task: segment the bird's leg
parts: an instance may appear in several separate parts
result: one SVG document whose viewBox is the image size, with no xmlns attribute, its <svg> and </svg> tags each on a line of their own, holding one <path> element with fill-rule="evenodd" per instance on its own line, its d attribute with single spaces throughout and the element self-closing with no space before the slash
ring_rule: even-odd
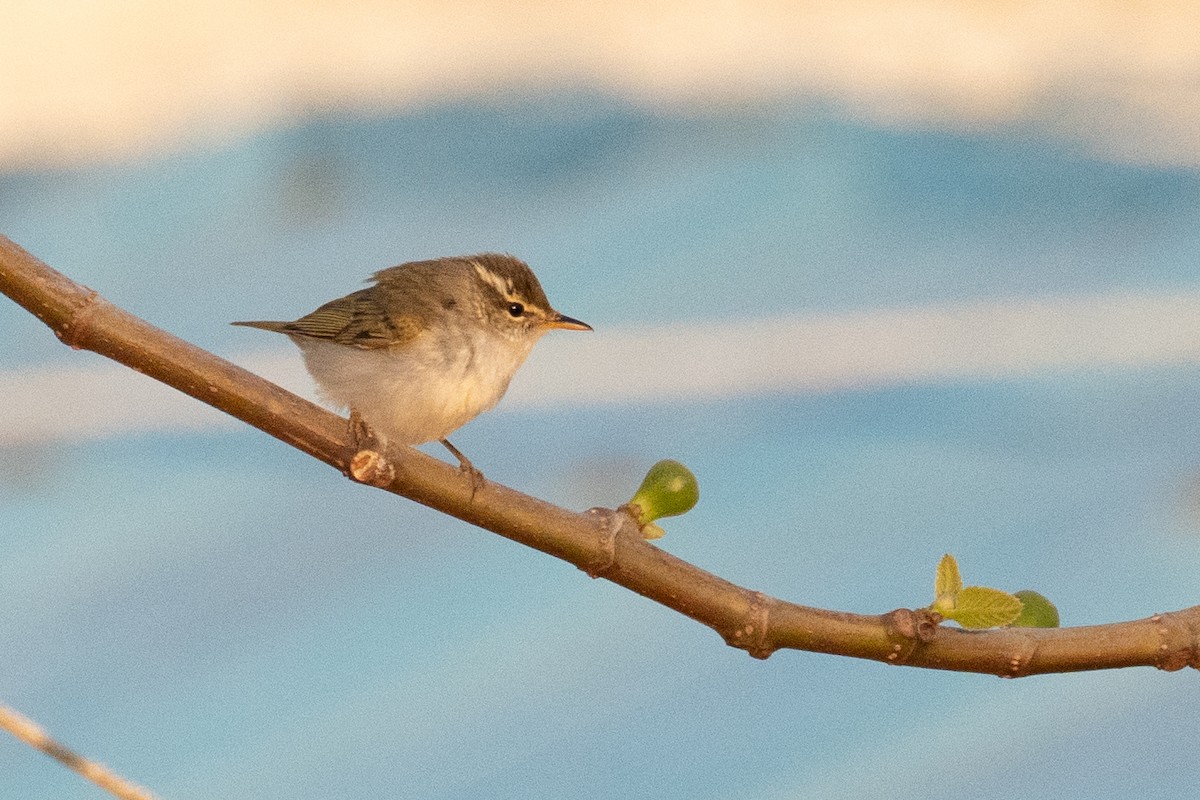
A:
<svg viewBox="0 0 1200 800">
<path fill-rule="evenodd" d="M 446 439 L 443 438 L 438 441 L 453 455 L 458 459 L 460 471 L 469 476 L 472 484 L 472 499 L 474 499 L 475 494 L 482 486 L 485 480 L 482 474 L 470 461 L 467 457 Z"/>
</svg>

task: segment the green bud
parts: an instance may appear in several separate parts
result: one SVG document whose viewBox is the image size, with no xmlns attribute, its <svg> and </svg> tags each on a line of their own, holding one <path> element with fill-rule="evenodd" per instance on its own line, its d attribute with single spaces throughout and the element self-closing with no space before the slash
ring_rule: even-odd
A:
<svg viewBox="0 0 1200 800">
<path fill-rule="evenodd" d="M 930 610 L 940 614 L 944 619 L 952 619 L 956 606 L 956 593 L 947 593 L 939 595 L 929 607 Z"/>
<path fill-rule="evenodd" d="M 1022 602 L 1022 612 L 1011 624 L 1016 627 L 1030 627 L 1057 628 L 1060 624 L 1059 614 L 1056 607 L 1044 596 L 1034 590 L 1022 590 L 1014 593 Z"/>
<path fill-rule="evenodd" d="M 651 467 L 638 490 L 625 507 L 634 517 L 646 538 L 657 538 L 663 534 L 662 529 L 651 523 L 663 517 L 684 514 L 696 505 L 699 497 L 698 483 L 692 472 L 680 462 L 672 460 L 662 460 Z"/>
</svg>

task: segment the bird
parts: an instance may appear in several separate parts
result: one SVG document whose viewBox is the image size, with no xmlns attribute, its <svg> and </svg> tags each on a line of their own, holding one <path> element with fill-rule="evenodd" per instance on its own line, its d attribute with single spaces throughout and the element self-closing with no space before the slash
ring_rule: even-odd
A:
<svg viewBox="0 0 1200 800">
<path fill-rule="evenodd" d="M 460 468 L 479 481 L 483 476 L 446 437 L 480 414 L 493 408 L 505 393 L 513 377 L 541 336 L 553 329 L 592 331 L 592 326 L 554 310 L 532 269 L 517 257 L 499 252 L 407 262 L 373 273 L 370 286 L 324 304 L 294 321 L 238 321 L 231 324 L 285 334 L 298 346 L 321 399 L 335 408 L 348 409 L 356 438 L 373 435 L 384 443 L 412 445 L 438 441 L 458 459 Z M 365 423 L 366 431 L 357 431 L 356 423 Z"/>
</svg>

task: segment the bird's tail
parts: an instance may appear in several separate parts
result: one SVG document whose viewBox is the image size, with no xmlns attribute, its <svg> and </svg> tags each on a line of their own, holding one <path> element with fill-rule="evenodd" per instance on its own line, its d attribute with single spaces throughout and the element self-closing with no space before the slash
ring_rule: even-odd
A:
<svg viewBox="0 0 1200 800">
<path fill-rule="evenodd" d="M 289 323 L 282 321 L 236 321 L 229 324 L 237 326 L 251 327 L 265 330 L 273 332 L 286 333 L 286 327 Z"/>
</svg>

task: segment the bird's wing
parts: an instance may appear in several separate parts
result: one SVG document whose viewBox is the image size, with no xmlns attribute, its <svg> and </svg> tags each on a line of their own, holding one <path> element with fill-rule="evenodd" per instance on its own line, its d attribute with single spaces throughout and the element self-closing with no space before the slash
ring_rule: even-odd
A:
<svg viewBox="0 0 1200 800">
<path fill-rule="evenodd" d="M 340 344 L 366 349 L 377 349 L 406 343 L 420 334 L 424 327 L 417 316 L 391 316 L 372 296 L 370 290 L 363 290 L 325 304 L 309 314 L 284 326 L 283 333 L 330 340 Z"/>
</svg>

